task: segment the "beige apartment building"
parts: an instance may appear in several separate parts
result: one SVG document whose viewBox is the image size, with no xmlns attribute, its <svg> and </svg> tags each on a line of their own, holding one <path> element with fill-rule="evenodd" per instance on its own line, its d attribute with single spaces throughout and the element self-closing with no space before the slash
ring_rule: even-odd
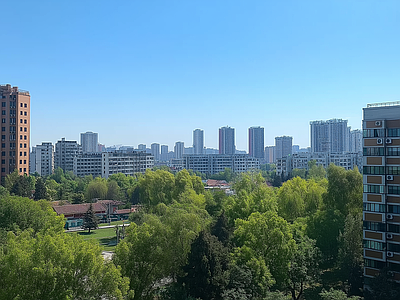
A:
<svg viewBox="0 0 400 300">
<path fill-rule="evenodd" d="M 0 147 L 1 157 L 0 175 L 3 182 L 5 176 L 11 173 L 16 169 L 19 171 L 19 174 L 29 174 L 30 131 L 30 96 L 29 92 L 13 87 L 9 84 L 4 85 L 0 85 L 1 115 L 1 143 Z"/>
<path fill-rule="evenodd" d="M 395 281 L 400 282 L 400 102 L 391 102 L 387 103 L 369 104 L 363 111 L 363 182 L 364 186 L 363 203 L 363 224 L 364 268 L 365 284 L 368 288 L 370 278 L 374 277 L 383 269 L 389 269 L 389 274 Z"/>
</svg>

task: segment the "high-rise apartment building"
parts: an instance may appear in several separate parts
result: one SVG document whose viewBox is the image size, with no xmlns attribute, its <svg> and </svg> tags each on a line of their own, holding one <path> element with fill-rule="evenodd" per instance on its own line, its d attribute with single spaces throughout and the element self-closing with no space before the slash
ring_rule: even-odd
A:
<svg viewBox="0 0 400 300">
<path fill-rule="evenodd" d="M 275 162 L 275 146 L 267 146 L 265 147 L 264 158 L 266 163 L 270 163 L 271 164 Z"/>
<path fill-rule="evenodd" d="M 232 155 L 235 154 L 235 129 L 230 127 L 223 127 L 219 129 L 219 154 L 228 154 Z"/>
<path fill-rule="evenodd" d="M 1 166 L 0 174 L 2 182 L 6 176 L 11 173 L 16 169 L 21 174 L 29 174 L 29 162 L 30 140 L 30 95 L 28 91 L 21 90 L 8 84 L 0 86 L 1 112 L 2 110 L 1 120 Z"/>
<path fill-rule="evenodd" d="M 80 145 L 75 141 L 68 141 L 64 139 L 66 138 L 62 138 L 61 140 L 56 143 L 55 147 L 54 164 L 54 168 L 57 169 L 58 167 L 62 168 L 65 172 L 69 171 L 73 171 L 74 157 L 81 154 L 82 153 L 82 149 Z"/>
<path fill-rule="evenodd" d="M 142 151 L 146 151 L 146 145 L 144 144 L 139 144 L 138 146 L 138 150 Z"/>
<path fill-rule="evenodd" d="M 168 159 L 168 145 L 161 145 L 161 151 L 160 160 L 163 161 L 167 161 Z"/>
<path fill-rule="evenodd" d="M 350 142 L 349 151 L 353 153 L 358 153 L 362 152 L 363 147 L 362 146 L 362 134 L 361 130 L 351 130 L 350 133 Z"/>
<path fill-rule="evenodd" d="M 197 129 L 193 131 L 193 154 L 203 154 L 204 152 L 204 131 L 200 129 Z"/>
<path fill-rule="evenodd" d="M 363 220 L 364 274 L 364 283 L 368 288 L 370 278 L 374 277 L 383 269 L 388 270 L 389 274 L 395 281 L 400 282 L 400 102 L 369 104 L 363 111 L 363 184 Z"/>
<path fill-rule="evenodd" d="M 41 176 L 47 176 L 52 174 L 54 170 L 54 145 L 50 142 L 44 142 L 40 145 L 35 146 L 37 147 L 32 147 L 32 151 L 30 154 L 30 164 L 29 169 L 31 174 L 37 173 Z"/>
<path fill-rule="evenodd" d="M 310 122 L 311 152 L 320 152 L 337 153 L 341 153 L 349 151 L 350 131 L 347 120 L 337 119 L 332 119 L 325 121 L 314 121 Z"/>
<path fill-rule="evenodd" d="M 292 142 L 293 138 L 289 136 L 282 136 L 280 137 L 275 137 L 275 161 L 278 159 L 285 157 L 292 154 Z"/>
<path fill-rule="evenodd" d="M 176 142 L 174 148 L 175 158 L 177 159 L 181 159 L 183 157 L 184 151 L 184 142 Z"/>
<path fill-rule="evenodd" d="M 160 144 L 156 143 L 152 143 L 154 144 L 151 144 L 151 155 L 153 156 L 155 161 L 159 161 L 160 159 Z"/>
<path fill-rule="evenodd" d="M 264 157 L 264 128 L 262 127 L 250 127 L 249 130 L 249 155 L 256 158 L 263 159 Z"/>
<path fill-rule="evenodd" d="M 97 153 L 98 151 L 98 133 L 88 132 L 84 133 L 81 133 L 81 140 L 82 152 L 85 153 Z"/>
</svg>

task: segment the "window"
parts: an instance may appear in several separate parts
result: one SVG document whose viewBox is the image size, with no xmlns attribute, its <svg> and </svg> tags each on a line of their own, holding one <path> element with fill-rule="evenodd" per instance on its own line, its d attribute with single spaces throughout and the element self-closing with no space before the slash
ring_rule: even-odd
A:
<svg viewBox="0 0 400 300">
<path fill-rule="evenodd" d="M 26 160 L 24 160 L 24 164 L 26 164 Z"/>
<path fill-rule="evenodd" d="M 400 244 L 396 244 L 388 243 L 388 251 L 397 252 L 399 253 L 400 251 Z"/>
<path fill-rule="evenodd" d="M 24 172 L 26 172 L 26 168 L 24 168 Z"/>
<path fill-rule="evenodd" d="M 27 104 L 25 102 L 24 107 L 27 108 Z"/>
<path fill-rule="evenodd" d="M 2 115 L 6 115 L 6 111 L 4 109 L 2 112 Z"/>
<path fill-rule="evenodd" d="M 6 155 L 4 150 L 3 152 L 2 150 L 1 155 L 4 156 Z"/>
<path fill-rule="evenodd" d="M 400 233 L 400 225 L 394 224 L 388 224 L 388 232 L 396 233 Z"/>
<path fill-rule="evenodd" d="M 363 205 L 363 209 L 364 211 L 379 212 L 385 212 L 386 210 L 386 209 L 385 205 L 381 204 L 369 203 L 364 203 Z"/>
<path fill-rule="evenodd" d="M 364 138 L 377 137 L 384 137 L 384 129 L 364 129 L 363 132 L 363 136 Z"/>
<path fill-rule="evenodd" d="M 20 123 L 23 123 L 23 121 L 24 120 L 20 119 Z"/>
<path fill-rule="evenodd" d="M 24 123 L 25 124 L 27 124 L 27 120 L 25 118 Z"/>
<path fill-rule="evenodd" d="M 5 129 L 7 128 L 3 127 L 2 128 L 2 132 L 3 132 L 7 131 Z"/>
<path fill-rule="evenodd" d="M 23 131 L 23 129 L 24 128 L 20 127 L 20 131 Z"/>
<path fill-rule="evenodd" d="M 400 128 L 389 128 L 391 129 L 387 129 L 387 136 L 390 137 L 399 137 L 400 135 Z"/>
<path fill-rule="evenodd" d="M 2 122 L 3 124 L 6 123 L 6 119 L 4 118 L 2 118 Z"/>
<path fill-rule="evenodd" d="M 2 107 L 6 107 L 6 102 L 2 102 Z"/>
<path fill-rule="evenodd" d="M 400 167 L 394 166 L 389 166 L 387 167 L 386 168 L 386 174 L 391 175 L 400 175 Z"/>
<path fill-rule="evenodd" d="M 389 213 L 393 213 L 400 214 L 400 206 L 394 205 L 389 205 L 388 207 L 388 211 Z"/>
<path fill-rule="evenodd" d="M 5 142 L 6 137 L 7 136 L 3 135 L 1 137 L 3 142 L 4 140 Z"/>
<path fill-rule="evenodd" d="M 399 156 L 400 154 L 400 148 L 396 147 L 388 147 L 387 149 L 386 147 L 387 156 Z"/>
<path fill-rule="evenodd" d="M 2 148 L 5 148 L 6 146 L 6 144 L 4 143 L 2 143 Z"/>
<path fill-rule="evenodd" d="M 5 159 L 2 159 L 1 162 L 3 164 L 5 164 Z"/>
<path fill-rule="evenodd" d="M 24 147 L 25 148 L 27 148 L 27 144 L 25 142 Z"/>
<path fill-rule="evenodd" d="M 22 156 L 22 152 L 20 152 L 20 156 Z"/>
<path fill-rule="evenodd" d="M 384 251 L 382 250 L 386 250 L 385 243 L 375 241 L 367 240 L 363 240 L 363 247 L 366 248 L 377 250 Z"/>
<path fill-rule="evenodd" d="M 388 194 L 391 194 L 400 195 L 400 187 L 398 186 L 393 186 L 389 185 L 388 188 Z"/>
<path fill-rule="evenodd" d="M 23 113 L 24 112 L 20 111 L 20 115 L 23 115 Z"/>
<path fill-rule="evenodd" d="M 23 137 L 21 134 L 20 137 L 21 141 Z"/>
<path fill-rule="evenodd" d="M 1 168 L 1 172 L 5 172 L 5 168 Z"/>
<path fill-rule="evenodd" d="M 384 186 L 382 185 L 364 185 L 364 192 L 367 193 L 384 193 Z"/>
<path fill-rule="evenodd" d="M 363 155 L 366 156 L 384 156 L 384 148 L 382 147 L 366 147 L 368 148 L 363 148 Z"/>
<path fill-rule="evenodd" d="M 24 156 L 27 156 L 27 152 L 24 152 Z"/>
<path fill-rule="evenodd" d="M 24 131 L 25 132 L 27 132 L 27 128 L 25 126 Z"/>
<path fill-rule="evenodd" d="M 365 267 L 369 267 L 378 269 L 382 269 L 385 265 L 385 263 L 380 261 L 377 261 L 369 259 L 364 259 L 364 265 Z"/>
<path fill-rule="evenodd" d="M 20 164 L 22 164 L 22 160 L 20 160 Z"/>
<path fill-rule="evenodd" d="M 22 168 L 21 168 L 19 170 L 22 174 Z"/>
<path fill-rule="evenodd" d="M 24 116 L 27 116 L 27 112 L 24 112 Z"/>
<path fill-rule="evenodd" d="M 25 134 L 24 136 L 24 140 L 27 140 L 27 136 Z"/>
<path fill-rule="evenodd" d="M 20 148 L 22 148 L 22 143 L 20 143 Z"/>
<path fill-rule="evenodd" d="M 23 103 L 20 103 L 20 107 L 23 107 Z"/>
</svg>

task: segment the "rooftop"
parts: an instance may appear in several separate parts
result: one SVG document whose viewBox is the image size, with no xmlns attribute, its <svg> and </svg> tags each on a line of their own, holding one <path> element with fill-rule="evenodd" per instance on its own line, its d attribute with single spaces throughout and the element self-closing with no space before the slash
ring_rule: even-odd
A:
<svg viewBox="0 0 400 300">
<path fill-rule="evenodd" d="M 395 106 L 396 106 L 400 105 L 400 101 L 395 101 L 391 102 L 387 102 L 377 103 L 367 104 L 367 108 L 378 107 Z"/>
</svg>

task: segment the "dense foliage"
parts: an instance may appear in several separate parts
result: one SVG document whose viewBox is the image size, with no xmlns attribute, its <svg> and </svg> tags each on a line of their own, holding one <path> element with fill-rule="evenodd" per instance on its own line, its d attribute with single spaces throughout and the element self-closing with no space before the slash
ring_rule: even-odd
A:
<svg viewBox="0 0 400 300">
<path fill-rule="evenodd" d="M 267 299 L 338 299 L 362 295 L 362 177 L 357 170 L 346 171 L 331 164 L 326 171 L 312 163 L 307 173 L 295 171 L 290 181 L 276 175 L 272 165 L 265 165 L 261 171 L 238 175 L 226 170 L 213 178 L 229 180 L 235 193 L 228 196 L 221 190 L 205 190 L 201 178 L 185 170 L 174 174 L 162 168 L 134 177 L 117 174 L 106 179 L 89 177 L 78 178 L 59 169 L 49 177 L 21 176 L 15 173 L 7 177 L 5 188 L 0 189 L 0 234 L 2 245 L 0 255 L 0 284 L 10 287 L 2 291 L 1 299 L 121 299 L 151 300 L 184 299 L 258 300 Z M 67 200 L 73 203 L 92 202 L 93 198 L 121 200 L 128 206 L 139 203 L 141 210 L 130 215 L 131 225 L 126 230 L 124 239 L 117 245 L 112 262 L 103 263 L 99 246 L 82 240 L 77 236 L 63 234 L 63 220 L 52 211 L 47 200 Z M 19 283 L 12 283 L 22 271 L 38 279 L 28 283 L 29 277 L 22 277 Z M 34 284 L 38 287 L 31 296 L 26 293 Z M 34 201 L 21 196 L 44 200 Z"/>
</svg>

